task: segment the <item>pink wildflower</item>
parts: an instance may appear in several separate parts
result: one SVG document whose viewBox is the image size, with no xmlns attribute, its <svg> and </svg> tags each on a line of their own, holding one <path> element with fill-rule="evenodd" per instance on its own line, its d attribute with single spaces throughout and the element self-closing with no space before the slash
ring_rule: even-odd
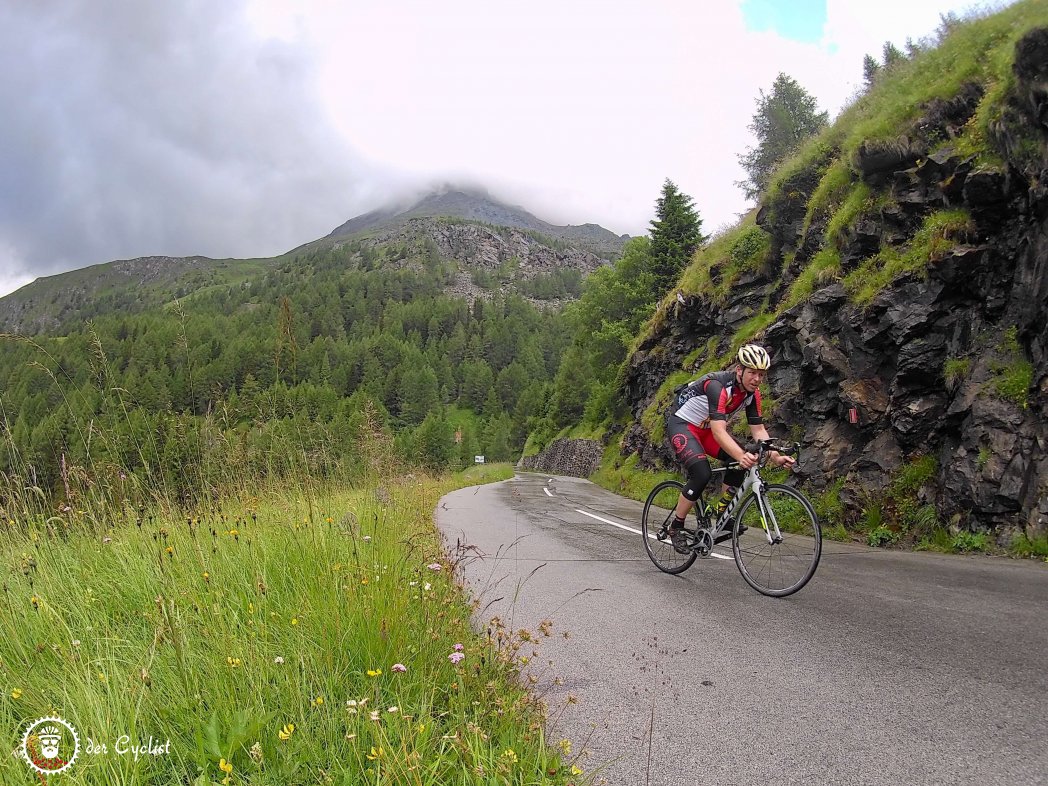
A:
<svg viewBox="0 0 1048 786">
<path fill-rule="evenodd" d="M 466 657 L 462 652 L 454 652 L 448 655 L 448 659 L 454 664 L 457 664 Z"/>
<path fill-rule="evenodd" d="M 392 666 L 391 670 L 395 673 L 404 673 L 408 670 L 405 665 L 400 663 L 397 663 Z"/>
<path fill-rule="evenodd" d="M 457 643 L 453 645 L 453 650 L 457 652 L 461 652 L 465 649 L 461 643 Z"/>
<path fill-rule="evenodd" d="M 426 566 L 432 571 L 440 571 L 442 567 L 439 563 L 433 563 Z"/>
</svg>

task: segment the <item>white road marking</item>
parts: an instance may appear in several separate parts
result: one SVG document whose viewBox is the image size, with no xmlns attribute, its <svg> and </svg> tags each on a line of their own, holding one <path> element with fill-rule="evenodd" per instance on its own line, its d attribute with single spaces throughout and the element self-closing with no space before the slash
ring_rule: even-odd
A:
<svg viewBox="0 0 1048 786">
<path fill-rule="evenodd" d="M 544 492 L 550 497 L 551 497 L 555 496 L 550 492 L 548 488 L 544 487 L 543 488 Z"/>
<path fill-rule="evenodd" d="M 640 535 L 643 533 L 640 530 L 615 522 L 580 509 L 575 511 L 589 517 L 618 528 Z M 714 552 L 711 552 L 710 556 L 721 559 L 731 560 L 734 558 Z M 654 539 L 654 535 L 649 535 L 649 537 Z"/>
</svg>

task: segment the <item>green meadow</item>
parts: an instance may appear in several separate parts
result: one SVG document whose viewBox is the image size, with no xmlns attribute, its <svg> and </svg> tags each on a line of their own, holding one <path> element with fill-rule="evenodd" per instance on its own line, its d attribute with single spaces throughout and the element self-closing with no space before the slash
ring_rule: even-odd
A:
<svg viewBox="0 0 1048 786">
<path fill-rule="evenodd" d="M 64 784 L 273 784 L 565 784 L 586 781 L 580 754 L 568 740 L 546 738 L 547 719 L 559 710 L 542 701 L 543 684 L 521 677 L 530 641 L 555 634 L 549 621 L 537 631 L 510 631 L 497 618 L 480 634 L 471 625 L 472 608 L 431 518 L 440 497 L 455 488 L 510 477 L 508 464 L 435 477 L 413 470 L 376 469 L 344 482 L 299 475 L 262 490 L 215 495 L 189 509 L 167 504 L 50 507 L 6 477 L 0 556 L 4 568 L 0 626 L 0 722 L 10 750 L 20 747 L 22 730 L 35 719 L 56 714 L 79 731 L 80 753 L 71 768 L 47 781 Z M 39 777 L 24 759 L 0 757 L 0 783 L 35 784 Z"/>
</svg>

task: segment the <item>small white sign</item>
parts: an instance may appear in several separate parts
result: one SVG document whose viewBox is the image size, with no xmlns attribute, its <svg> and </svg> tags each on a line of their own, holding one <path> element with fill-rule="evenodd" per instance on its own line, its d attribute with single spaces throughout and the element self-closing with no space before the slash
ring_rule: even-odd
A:
<svg viewBox="0 0 1048 786">
<path fill-rule="evenodd" d="M 485 456 L 481 455 L 476 455 L 475 458 L 475 463 L 478 464 L 484 464 L 485 462 Z"/>
</svg>

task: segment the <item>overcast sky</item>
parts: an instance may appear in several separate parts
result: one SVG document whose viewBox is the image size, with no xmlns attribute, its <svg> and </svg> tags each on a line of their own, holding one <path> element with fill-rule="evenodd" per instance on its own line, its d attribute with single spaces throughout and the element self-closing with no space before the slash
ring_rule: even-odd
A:
<svg viewBox="0 0 1048 786">
<path fill-rule="evenodd" d="M 798 80 L 833 117 L 861 83 L 863 54 L 934 32 L 943 11 L 966 12 L 973 4 L 956 0 L 881 0 L 876 8 L 850 0 L 444 0 L 169 0 L 0 0 L 0 296 L 44 275 L 116 259 L 150 255 L 272 256 L 321 236 L 346 220 L 417 188 L 445 181 L 475 183 L 555 224 L 597 222 L 617 233 L 644 234 L 665 177 L 693 197 L 707 233 L 732 223 L 748 206 L 734 183 L 744 177 L 736 156 L 754 143 L 747 129 L 759 90 L 768 90 L 780 70 Z"/>
</svg>

